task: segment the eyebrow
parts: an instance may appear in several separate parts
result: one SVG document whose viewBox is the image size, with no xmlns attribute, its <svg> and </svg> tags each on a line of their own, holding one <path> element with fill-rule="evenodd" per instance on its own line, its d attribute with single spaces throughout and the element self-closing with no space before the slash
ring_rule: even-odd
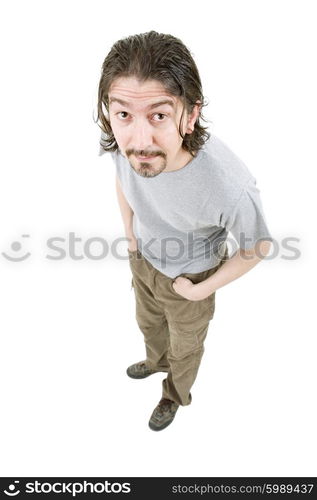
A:
<svg viewBox="0 0 317 500">
<path fill-rule="evenodd" d="M 162 105 L 167 104 L 174 108 L 174 102 L 168 99 L 166 99 L 152 104 L 147 107 L 147 109 L 152 109 Z M 129 107 L 129 103 L 125 101 L 118 98 L 112 97 L 109 100 L 109 104 L 116 102 L 122 105 L 122 106 Z"/>
</svg>

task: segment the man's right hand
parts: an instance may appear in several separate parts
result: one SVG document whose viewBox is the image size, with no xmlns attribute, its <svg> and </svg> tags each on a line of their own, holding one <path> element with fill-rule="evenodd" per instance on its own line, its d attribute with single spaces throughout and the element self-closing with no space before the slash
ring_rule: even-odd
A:
<svg viewBox="0 0 317 500">
<path fill-rule="evenodd" d="M 137 242 L 137 241 L 135 237 L 131 238 L 128 238 L 129 241 L 128 250 L 132 252 L 137 250 L 138 249 Z"/>
</svg>

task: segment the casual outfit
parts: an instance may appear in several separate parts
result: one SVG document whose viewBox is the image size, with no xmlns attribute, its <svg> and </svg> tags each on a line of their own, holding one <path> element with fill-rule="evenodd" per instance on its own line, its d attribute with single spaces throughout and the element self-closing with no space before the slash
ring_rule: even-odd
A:
<svg viewBox="0 0 317 500">
<path fill-rule="evenodd" d="M 174 279 L 179 276 L 188 277 L 194 284 L 203 281 L 216 272 L 228 257 L 226 240 L 230 231 L 241 249 L 251 249 L 261 239 L 272 240 L 266 222 L 256 180 L 242 161 L 216 136 L 212 135 L 191 161 L 181 169 L 169 172 L 163 172 L 154 177 L 146 178 L 137 174 L 120 151 L 111 154 L 114 161 L 123 192 L 134 213 L 133 228 L 138 244 L 138 250 L 129 253 L 136 304 L 136 320 L 144 336 L 146 351 L 145 367 L 151 372 L 162 371 L 168 373 L 163 382 L 163 408 L 167 400 L 183 406 L 191 403 L 191 388 L 195 380 L 203 353 L 209 322 L 213 318 L 215 307 L 215 293 L 201 301 L 189 301 L 175 292 L 172 285 Z M 100 156 L 105 151 L 100 147 Z"/>
</svg>

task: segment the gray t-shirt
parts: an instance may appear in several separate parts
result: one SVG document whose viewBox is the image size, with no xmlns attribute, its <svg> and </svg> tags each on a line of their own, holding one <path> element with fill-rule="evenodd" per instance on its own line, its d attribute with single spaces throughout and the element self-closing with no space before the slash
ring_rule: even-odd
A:
<svg viewBox="0 0 317 500">
<path fill-rule="evenodd" d="M 153 178 L 145 178 L 136 173 L 119 150 L 111 154 L 116 166 L 117 174 L 120 180 L 123 192 L 134 213 L 133 223 L 134 233 L 138 241 L 138 247 L 144 257 L 158 270 L 170 278 L 174 278 L 183 273 L 197 273 L 215 267 L 219 262 L 224 252 L 228 231 L 234 236 L 240 248 L 245 249 L 253 248 L 258 240 L 263 239 L 272 240 L 264 215 L 259 190 L 256 186 L 256 181 L 244 163 L 230 150 L 228 146 L 213 134 L 210 138 L 191 161 L 181 169 L 169 172 L 163 172 Z M 99 156 L 105 151 L 100 147 Z"/>
</svg>

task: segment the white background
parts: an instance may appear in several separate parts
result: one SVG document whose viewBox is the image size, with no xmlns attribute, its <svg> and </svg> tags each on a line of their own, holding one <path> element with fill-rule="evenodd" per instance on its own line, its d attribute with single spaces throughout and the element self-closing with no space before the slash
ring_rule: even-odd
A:
<svg viewBox="0 0 317 500">
<path fill-rule="evenodd" d="M 0 251 L 15 257 L 31 252 L 31 256 L 22 262 L 12 262 L 0 254 L 1 306 L 1 476 L 316 476 L 316 293 L 315 289 L 316 169 L 316 19 L 313 1 L 164 1 L 156 2 L 54 1 L 2 2 L 0 17 L 1 77 L 0 107 L 1 111 Z M 179 409 L 173 424 L 159 434 L 148 429 L 148 420 L 161 395 L 162 373 L 138 382 L 126 377 L 126 366 L 144 358 L 143 340 L 134 317 L 134 299 L 128 262 L 109 256 L 96 261 L 84 255 L 84 243 L 96 236 L 111 242 L 124 235 L 114 187 L 115 171 L 109 155 L 98 157 L 100 128 L 92 121 L 96 113 L 97 91 L 102 63 L 115 40 L 152 29 L 177 36 L 189 47 L 199 68 L 208 105 L 204 114 L 210 121 L 210 128 L 244 161 L 257 180 L 268 224 L 276 242 L 291 236 L 299 239 L 300 259 L 286 260 L 279 256 L 261 263 L 246 275 L 218 291 L 215 317 L 211 324 L 198 377 L 192 390 L 193 404 Z M 47 239 L 53 237 L 64 238 L 65 260 L 48 260 Z M 71 259 L 67 247 L 71 231 L 77 236 L 76 253 L 84 258 Z M 90 247 L 91 254 L 99 255 L 102 247 L 96 243 Z M 19 253 L 10 247 L 15 240 L 23 245 Z"/>
</svg>

